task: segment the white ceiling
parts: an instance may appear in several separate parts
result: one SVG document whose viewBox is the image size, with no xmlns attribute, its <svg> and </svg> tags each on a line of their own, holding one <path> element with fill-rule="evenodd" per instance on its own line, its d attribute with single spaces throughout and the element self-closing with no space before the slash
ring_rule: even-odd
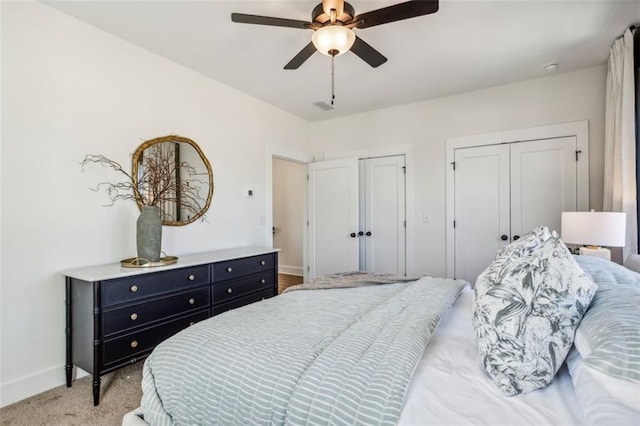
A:
<svg viewBox="0 0 640 426">
<path fill-rule="evenodd" d="M 375 69 L 350 52 L 335 59 L 335 110 L 325 111 L 312 104 L 319 101 L 331 102 L 330 57 L 316 53 L 297 70 L 284 70 L 283 66 L 310 41 L 312 30 L 231 23 L 230 14 L 236 12 L 310 21 L 312 8 L 321 0 L 201 1 L 172 0 L 104 1 L 55 1 L 45 3 L 95 26 L 221 82 L 308 120 L 316 121 L 544 76 L 543 65 L 553 62 L 560 64 L 555 72 L 565 72 L 605 63 L 611 44 L 630 24 L 640 24 L 640 0 L 532 0 L 472 1 L 440 0 L 440 11 L 434 14 L 356 31 L 358 35 L 388 58 L 388 62 Z M 397 0 L 350 0 L 357 14 L 401 2 Z"/>
</svg>

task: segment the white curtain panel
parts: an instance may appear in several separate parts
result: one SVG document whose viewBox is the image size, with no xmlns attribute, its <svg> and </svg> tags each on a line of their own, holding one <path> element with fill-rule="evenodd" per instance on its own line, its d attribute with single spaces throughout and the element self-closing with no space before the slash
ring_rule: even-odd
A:
<svg viewBox="0 0 640 426">
<path fill-rule="evenodd" d="M 637 239 L 636 180 L 635 102 L 633 55 L 633 33 L 628 28 L 623 36 L 615 41 L 610 51 L 608 66 L 606 94 L 605 142 L 603 211 L 626 212 L 626 242 L 623 252 L 623 260 L 627 258 L 629 254 L 637 253 L 638 243 Z"/>
</svg>

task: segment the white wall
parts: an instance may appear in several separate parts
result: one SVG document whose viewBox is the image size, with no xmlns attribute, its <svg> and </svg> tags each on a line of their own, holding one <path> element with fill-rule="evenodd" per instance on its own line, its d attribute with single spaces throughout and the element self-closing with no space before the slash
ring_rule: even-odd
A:
<svg viewBox="0 0 640 426">
<path fill-rule="evenodd" d="M 407 270 L 408 275 L 427 273 L 442 276 L 446 275 L 446 249 L 445 216 L 446 212 L 445 159 L 447 138 L 572 121 L 588 120 L 590 140 L 590 207 L 600 211 L 602 204 L 603 170 L 604 108 L 606 67 L 603 66 L 477 91 L 312 124 L 313 149 L 316 160 L 367 151 L 378 152 L 408 151 L 408 155 L 407 212 L 408 225 Z M 332 138 L 326 138 L 326 128 L 331 128 Z M 423 213 L 428 215 L 430 223 L 423 223 Z"/>
<path fill-rule="evenodd" d="M 273 224 L 275 231 L 273 238 L 273 247 L 281 249 L 278 260 L 280 273 L 285 273 L 297 275 L 303 275 L 303 245 L 304 217 L 306 198 L 306 177 L 307 169 L 306 164 L 275 158 L 273 162 Z"/>
<path fill-rule="evenodd" d="M 105 194 L 92 192 L 87 188 L 101 181 L 120 178 L 97 166 L 82 172 L 79 163 L 87 153 L 103 154 L 128 166 L 131 154 L 143 140 L 174 133 L 195 140 L 209 159 L 214 170 L 215 192 L 207 220 L 182 227 L 164 227 L 163 250 L 172 255 L 238 246 L 271 244 L 263 219 L 269 204 L 265 182 L 267 146 L 275 144 L 299 152 L 310 152 L 307 122 L 94 28 L 39 3 L 2 2 L 2 131 L 1 300 L 1 323 L 0 406 L 64 383 L 64 280 L 59 271 L 70 268 L 115 262 L 135 254 L 135 222 L 138 210 L 133 202 L 123 202 L 111 207 L 101 207 L 108 199 Z M 250 199 L 244 198 L 242 189 L 250 186 L 256 194 Z"/>
</svg>

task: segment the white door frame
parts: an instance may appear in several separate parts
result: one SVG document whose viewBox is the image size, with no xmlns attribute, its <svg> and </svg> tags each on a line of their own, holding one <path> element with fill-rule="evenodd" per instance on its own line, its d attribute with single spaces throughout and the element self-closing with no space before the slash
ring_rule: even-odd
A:
<svg viewBox="0 0 640 426">
<path fill-rule="evenodd" d="M 453 277 L 455 273 L 455 248 L 453 223 L 455 219 L 454 198 L 454 180 L 455 176 L 452 165 L 454 158 L 455 149 L 544 139 L 548 139 L 572 136 L 576 137 L 577 148 L 588 161 L 579 161 L 577 165 L 577 210 L 586 212 L 589 208 L 589 187 L 588 120 L 540 126 L 452 138 L 446 138 L 446 161 L 445 166 L 446 176 L 446 260 L 448 277 Z"/>
<path fill-rule="evenodd" d="M 264 235 L 266 247 L 273 248 L 273 158 L 278 158 L 303 164 L 307 164 L 314 161 L 312 153 L 283 146 L 271 143 L 266 145 L 265 172 L 265 186 L 266 196 L 265 204 L 266 208 L 265 215 L 265 226 Z M 304 225 L 303 236 L 303 265 L 304 281 L 307 281 L 308 273 L 307 269 L 308 263 L 307 240 L 308 236 L 307 227 Z M 306 201 L 304 204 L 304 219 L 303 223 L 306 225 L 308 218 L 308 209 Z M 303 199 L 307 201 L 307 185 L 304 185 L 304 190 Z"/>
</svg>

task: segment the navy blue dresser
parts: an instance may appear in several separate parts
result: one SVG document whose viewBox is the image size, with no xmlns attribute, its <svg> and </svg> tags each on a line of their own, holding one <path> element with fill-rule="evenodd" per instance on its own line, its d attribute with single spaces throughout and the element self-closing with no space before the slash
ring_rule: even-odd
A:
<svg viewBox="0 0 640 426">
<path fill-rule="evenodd" d="M 229 310 L 277 295 L 277 249 L 251 248 L 238 248 L 180 256 L 176 264 L 154 268 L 125 268 L 116 264 L 70 270 L 63 272 L 66 278 L 66 373 L 67 388 L 71 386 L 74 365 L 93 375 L 93 393 L 94 405 L 99 405 L 101 376 L 144 358 L 162 341 L 194 323 Z"/>
</svg>

